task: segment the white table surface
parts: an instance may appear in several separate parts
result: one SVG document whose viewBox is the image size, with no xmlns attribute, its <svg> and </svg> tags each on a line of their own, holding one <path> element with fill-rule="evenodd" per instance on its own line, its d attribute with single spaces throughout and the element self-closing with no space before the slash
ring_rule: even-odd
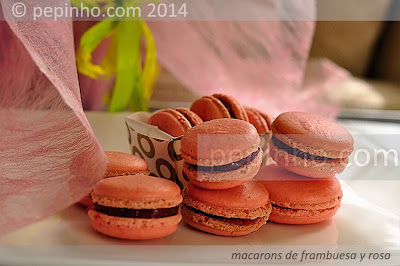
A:
<svg viewBox="0 0 400 266">
<path fill-rule="evenodd" d="M 91 228 L 83 206 L 74 205 L 49 218 L 0 238 L 0 264 L 81 265 L 106 265 L 112 262 L 113 265 L 128 265 L 163 262 L 173 265 L 190 262 L 216 262 L 229 264 L 229 254 L 240 247 L 240 250 L 272 249 L 282 250 L 308 247 L 310 249 L 321 247 L 330 247 L 350 249 L 365 248 L 370 250 L 381 249 L 400 250 L 400 180 L 398 167 L 382 167 L 375 171 L 369 166 L 364 167 L 349 167 L 340 177 L 344 194 L 342 206 L 336 216 L 329 221 L 313 225 L 283 225 L 270 222 L 255 233 L 244 237 L 234 238 L 214 236 L 192 229 L 183 222 L 176 233 L 165 238 L 149 241 L 130 241 L 111 238 L 97 233 Z M 399 143 L 394 143 L 393 138 L 400 139 L 400 124 L 390 123 L 380 123 L 343 120 L 339 122 L 350 130 L 356 137 L 355 148 L 371 147 L 374 145 L 379 148 L 390 148 L 394 146 L 400 152 Z M 86 113 L 98 139 L 105 150 L 129 151 L 127 132 L 124 122 L 125 114 Z"/>
</svg>

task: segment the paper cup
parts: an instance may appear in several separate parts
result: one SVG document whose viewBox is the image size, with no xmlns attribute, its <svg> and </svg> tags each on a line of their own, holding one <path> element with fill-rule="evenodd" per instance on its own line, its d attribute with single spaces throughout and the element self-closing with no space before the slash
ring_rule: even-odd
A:
<svg viewBox="0 0 400 266">
<path fill-rule="evenodd" d="M 159 177 L 168 179 L 177 183 L 182 189 L 186 186 L 189 180 L 183 171 L 183 161 L 180 150 L 181 146 L 181 137 L 173 137 L 154 126 L 147 124 L 148 119 L 151 117 L 152 113 L 138 112 L 130 115 L 125 119 L 129 134 L 129 143 L 132 154 L 142 158 L 148 163 L 151 174 Z M 269 153 L 269 140 L 271 139 L 271 135 L 269 132 L 268 134 L 260 135 L 261 141 L 261 147 L 263 151 L 263 157 L 262 166 L 273 163 Z"/>
</svg>

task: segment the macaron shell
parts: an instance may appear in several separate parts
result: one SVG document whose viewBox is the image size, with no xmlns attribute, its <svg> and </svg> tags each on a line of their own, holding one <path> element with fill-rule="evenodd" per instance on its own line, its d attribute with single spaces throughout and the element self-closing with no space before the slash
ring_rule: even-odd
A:
<svg viewBox="0 0 400 266">
<path fill-rule="evenodd" d="M 98 196 L 118 199 L 135 200 L 141 201 L 149 199 L 154 200 L 160 200 L 177 199 L 181 198 L 181 192 L 179 186 L 175 183 L 169 180 L 157 177 L 141 175 L 133 175 L 129 176 L 120 176 L 102 180 L 95 185 L 93 193 Z"/>
<path fill-rule="evenodd" d="M 188 130 L 192 127 L 189 121 L 179 112 L 175 110 L 171 109 L 166 109 L 155 112 L 148 121 L 148 124 L 156 126 L 161 130 L 169 134 L 174 137 L 178 137 L 181 136 Z"/>
<path fill-rule="evenodd" d="M 220 101 L 216 98 L 212 96 L 205 96 L 195 101 L 191 106 L 190 110 L 197 114 L 203 121 L 208 121 L 213 119 L 224 118 L 231 118 L 231 117 L 228 110 L 221 101 Z"/>
<path fill-rule="evenodd" d="M 267 123 L 269 130 L 271 130 L 272 122 L 273 124 L 273 118 L 272 120 L 271 116 L 268 115 L 260 111 L 259 112 L 263 117 Z"/>
<path fill-rule="evenodd" d="M 93 204 L 91 195 L 88 195 L 86 196 L 79 201 L 79 203 L 85 206 L 89 207 L 94 206 L 94 202 Z"/>
<path fill-rule="evenodd" d="M 191 226 L 201 231 L 217 235 L 224 236 L 243 236 L 253 232 L 259 229 L 263 225 L 267 222 L 269 216 L 259 218 L 254 220 L 248 220 L 244 222 L 240 222 L 240 226 L 229 221 L 229 219 L 218 219 L 211 217 L 195 213 L 184 207 L 182 209 L 182 216 L 185 222 Z"/>
<path fill-rule="evenodd" d="M 247 114 L 245 110 L 240 103 L 230 96 L 222 94 L 213 94 L 215 95 L 211 95 L 221 101 L 224 105 L 230 112 L 231 118 L 239 119 L 247 121 L 249 121 Z"/>
<path fill-rule="evenodd" d="M 310 224 L 322 222 L 327 220 L 334 216 L 337 212 L 340 206 L 340 204 L 332 208 L 316 211 L 299 210 L 293 209 L 284 209 L 273 206 L 271 214 L 269 220 L 277 223 L 290 224 Z"/>
<path fill-rule="evenodd" d="M 236 187 L 244 183 L 253 178 L 254 175 L 250 176 L 252 177 L 247 176 L 245 177 L 246 179 L 237 180 L 225 181 L 214 182 L 204 181 L 200 182 L 196 180 L 194 180 L 189 177 L 190 182 L 191 182 L 197 186 L 207 189 L 214 190 L 227 189 Z"/>
<path fill-rule="evenodd" d="M 289 171 L 295 173 L 299 175 L 305 176 L 313 178 L 327 178 L 332 177 L 339 173 L 343 172 L 344 169 L 348 162 L 348 158 L 326 161 L 316 161 L 304 159 L 294 156 L 283 151 L 278 148 L 270 141 L 270 154 L 272 158 L 279 166 L 283 167 Z"/>
<path fill-rule="evenodd" d="M 268 203 L 269 199 L 269 195 L 268 192 L 262 184 L 256 181 L 251 180 L 241 185 L 229 189 L 213 190 L 205 189 L 197 186 L 190 182 L 187 184 L 186 191 L 189 197 L 206 205 L 210 206 L 228 208 L 232 208 L 253 209 L 261 207 Z"/>
<path fill-rule="evenodd" d="M 252 162 L 237 169 L 232 171 L 222 172 L 210 172 L 196 171 L 196 167 L 185 163 L 183 168 L 184 172 L 189 179 L 191 181 L 198 186 L 203 188 L 212 189 L 226 189 L 235 187 L 252 179 L 257 173 L 260 167 L 262 160 L 262 152 L 260 151 L 258 155 L 254 159 Z"/>
<path fill-rule="evenodd" d="M 199 124 L 203 123 L 203 120 L 195 113 L 190 110 L 191 109 L 185 108 L 178 108 L 175 110 L 179 112 L 183 115 L 184 115 L 186 119 L 190 122 L 191 126 L 193 127 Z"/>
<path fill-rule="evenodd" d="M 222 165 L 238 161 L 248 156 L 259 148 L 260 138 L 255 127 L 246 121 L 235 119 L 216 119 L 201 124 L 186 132 L 181 141 L 181 151 L 183 159 L 187 162 L 193 164 L 207 166 Z"/>
<path fill-rule="evenodd" d="M 221 207 L 207 204 L 190 197 L 186 191 L 184 188 L 183 192 L 184 202 L 183 206 L 188 206 L 205 213 L 221 217 L 229 218 L 250 219 L 254 220 L 258 218 L 268 216 L 271 212 L 271 206 L 270 202 L 266 202 L 264 205 L 254 208 L 237 208 L 228 206 L 226 207 Z"/>
<path fill-rule="evenodd" d="M 342 196 L 341 186 L 337 178 L 317 179 L 312 179 L 292 173 L 277 165 L 270 165 L 268 166 L 262 167 L 256 176 L 255 179 L 263 184 L 268 190 L 271 202 L 285 208 L 299 209 L 318 210 L 330 208 L 338 205 Z"/>
<path fill-rule="evenodd" d="M 260 135 L 265 134 L 269 132 L 269 127 L 266 120 L 264 118 L 257 110 L 251 108 L 247 108 L 245 109 L 249 119 L 249 122 L 255 126 L 257 130 Z"/>
<path fill-rule="evenodd" d="M 173 216 L 162 218 L 145 219 L 116 217 L 103 214 L 92 209 L 88 209 L 88 213 L 92 227 L 97 231 L 105 235 L 122 239 L 139 240 L 154 239 L 164 237 L 173 233 L 177 230 L 181 218 L 180 214 Z"/>
<path fill-rule="evenodd" d="M 285 142 L 285 140 L 278 135 L 290 135 L 289 138 L 300 145 L 302 144 L 311 147 L 315 150 L 331 151 L 331 152 L 339 154 L 347 150 L 351 153 L 354 148 L 354 141 L 352 135 L 345 128 L 334 121 L 328 119 L 315 114 L 300 112 L 289 112 L 279 115 L 272 124 L 272 130 L 276 137 L 287 144 L 291 146 L 290 144 Z M 330 157 L 334 159 L 339 157 Z"/>
<path fill-rule="evenodd" d="M 129 174 L 144 173 L 148 172 L 148 166 L 147 162 L 143 159 L 134 155 L 120 152 L 110 151 L 106 151 L 105 153 L 107 157 L 108 163 L 106 172 L 104 177 L 109 177 L 119 175 L 125 174 L 125 175 Z"/>
</svg>

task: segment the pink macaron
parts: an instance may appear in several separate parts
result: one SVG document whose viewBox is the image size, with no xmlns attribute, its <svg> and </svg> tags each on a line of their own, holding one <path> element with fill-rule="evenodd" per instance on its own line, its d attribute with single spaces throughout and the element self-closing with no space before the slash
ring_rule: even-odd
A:
<svg viewBox="0 0 400 266">
<path fill-rule="evenodd" d="M 272 211 L 269 219 L 274 222 L 288 224 L 309 224 L 321 222 L 329 219 L 336 214 L 341 204 L 342 194 L 340 183 L 334 176 L 326 179 L 316 179 L 304 177 L 288 171 L 277 165 L 270 165 L 261 168 L 258 174 L 256 175 L 255 180 L 259 181 L 267 188 L 272 206 Z"/>
<path fill-rule="evenodd" d="M 178 185 L 171 181 L 161 178 L 143 175 L 134 175 L 130 176 L 120 176 L 102 180 L 96 184 L 92 193 L 94 205 L 88 209 L 88 214 L 93 228 L 100 233 L 117 238 L 136 240 L 141 240 L 158 238 L 166 236 L 173 233 L 177 230 L 181 217 L 179 213 L 179 206 L 182 201 L 181 191 Z"/>
<path fill-rule="evenodd" d="M 113 151 L 105 151 L 106 156 L 108 162 L 106 171 L 103 178 L 108 178 L 117 176 L 128 175 L 142 174 L 147 175 L 150 173 L 149 171 L 147 162 L 143 159 L 137 156 L 130 154 L 121 152 Z M 92 206 L 93 204 L 91 195 L 90 194 L 85 197 L 78 202 L 81 204 L 87 206 Z"/>
<path fill-rule="evenodd" d="M 193 127 L 203 122 L 201 118 L 198 115 L 187 108 L 178 108 L 176 109 L 163 109 L 156 112 L 148 119 L 148 124 L 156 126 L 161 130 L 169 134 L 174 137 L 179 137 L 183 135 L 187 131 Z"/>
<path fill-rule="evenodd" d="M 271 140 L 270 151 L 271 156 L 275 161 L 279 165 L 290 171 L 304 176 L 318 178 L 325 178 L 342 172 L 348 163 L 348 159 L 354 148 L 354 141 L 352 136 L 344 127 L 333 121 L 315 114 L 300 112 L 289 112 L 279 115 L 272 124 L 272 129 L 273 135 Z"/>
<path fill-rule="evenodd" d="M 258 171 L 262 161 L 262 151 L 260 147 L 260 138 L 255 127 L 248 122 L 242 120 L 225 118 L 226 119 L 215 119 L 201 124 L 191 129 L 185 133 L 181 141 L 181 151 L 184 162 L 184 172 L 190 180 L 190 181 L 198 186 L 209 189 L 225 189 L 237 186 L 253 178 Z"/>
<path fill-rule="evenodd" d="M 210 190 L 199 187 L 190 182 L 183 192 L 182 216 L 186 223 L 199 230 L 213 234 L 225 236 L 244 236 L 257 230 L 266 223 L 271 211 L 271 206 L 269 199 L 268 192 L 263 185 L 255 181 L 250 181 L 234 188 L 219 190 Z"/>
</svg>

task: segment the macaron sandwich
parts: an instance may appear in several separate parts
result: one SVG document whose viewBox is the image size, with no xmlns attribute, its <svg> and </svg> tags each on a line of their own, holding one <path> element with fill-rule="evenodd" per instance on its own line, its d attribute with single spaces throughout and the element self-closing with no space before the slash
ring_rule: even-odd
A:
<svg viewBox="0 0 400 266">
<path fill-rule="evenodd" d="M 209 189 L 225 189 L 237 186 L 253 178 L 258 171 L 262 160 L 262 151 L 260 147 L 260 138 L 255 127 L 251 124 L 242 120 L 225 118 L 212 120 L 201 124 L 193 128 L 186 132 L 181 141 L 181 151 L 184 162 L 184 172 L 192 183 L 198 186 Z"/>
<path fill-rule="evenodd" d="M 271 117 L 264 113 L 254 108 L 245 108 L 245 110 L 248 116 L 249 120 L 249 122 L 253 124 L 256 128 L 259 134 L 261 135 L 269 133 L 271 129 L 272 120 Z"/>
<path fill-rule="evenodd" d="M 169 134 L 174 137 L 179 137 L 183 135 L 187 131 L 193 127 L 197 125 L 202 123 L 203 121 L 198 115 L 187 108 L 179 108 L 175 109 L 163 109 L 156 112 L 148 119 L 148 124 L 156 126 L 161 130 Z"/>
<path fill-rule="evenodd" d="M 292 173 L 277 165 L 270 165 L 261 168 L 255 179 L 263 184 L 267 188 L 272 206 L 272 212 L 270 216 L 270 221 L 288 224 L 309 224 L 321 222 L 327 220 L 336 214 L 341 204 L 341 200 L 343 195 L 339 181 L 335 177 L 324 179 L 309 178 Z"/>
<path fill-rule="evenodd" d="M 308 177 L 321 178 L 331 177 L 343 171 L 348 162 L 348 158 L 353 150 L 354 141 L 352 136 L 345 128 L 333 121 L 315 114 L 299 112 L 288 112 L 278 116 L 272 125 L 272 130 L 273 134 L 270 145 L 270 152 L 271 156 L 277 164 L 292 172 Z"/>
<path fill-rule="evenodd" d="M 202 231 L 217 235 L 228 236 L 242 236 L 254 232 L 267 222 L 271 209 L 268 192 L 262 184 L 255 181 L 250 181 L 230 189 L 214 190 L 210 190 L 199 187 L 190 182 L 183 192 L 183 202 L 181 212 L 186 223 L 193 227 Z"/>
<path fill-rule="evenodd" d="M 136 240 L 152 239 L 163 237 L 173 233 L 177 230 L 181 217 L 179 209 L 182 199 L 180 188 L 173 182 L 165 179 L 143 175 L 133 175 L 131 176 L 120 176 L 102 180 L 95 185 L 92 195 L 94 206 L 90 207 L 87 212 L 93 228 L 100 233 L 117 238 Z"/>
<path fill-rule="evenodd" d="M 210 96 L 205 96 L 199 99 L 192 104 L 190 110 L 194 112 L 200 116 L 203 121 L 208 121 L 213 119 L 224 118 L 231 118 L 243 120 L 248 122 L 248 117 L 246 112 L 242 105 L 232 97 L 227 95 L 221 94 L 214 94 Z"/>
</svg>

